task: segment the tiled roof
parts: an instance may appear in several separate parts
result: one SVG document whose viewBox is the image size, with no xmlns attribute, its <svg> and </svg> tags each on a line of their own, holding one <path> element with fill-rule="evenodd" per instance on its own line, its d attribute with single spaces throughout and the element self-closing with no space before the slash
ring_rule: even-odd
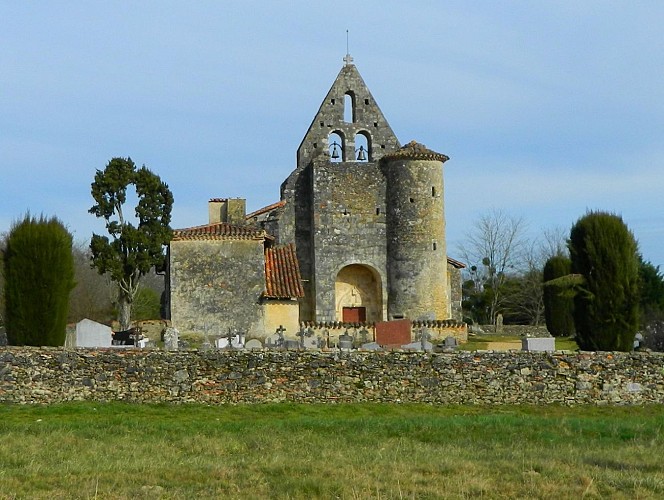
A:
<svg viewBox="0 0 664 500">
<path fill-rule="evenodd" d="M 302 285 L 300 272 L 294 244 L 289 244 L 266 249 L 265 254 L 265 269 L 266 289 L 264 296 L 268 298 L 299 298 L 304 297 L 304 291 Z"/>
<path fill-rule="evenodd" d="M 446 155 L 429 150 L 425 146 L 414 141 L 410 141 L 409 143 L 393 152 L 386 154 L 382 159 L 386 161 L 402 159 L 415 160 L 424 160 L 445 162 L 450 159 Z"/>
<path fill-rule="evenodd" d="M 282 207 L 286 205 L 286 201 L 282 200 L 283 201 L 280 201 L 264 207 L 253 212 L 247 215 L 246 214 L 246 219 L 250 219 L 257 216 L 273 210 Z"/>
<path fill-rule="evenodd" d="M 466 268 L 466 265 L 463 263 L 459 261 L 449 257 L 447 257 L 447 262 L 457 269 L 461 269 Z"/>
<path fill-rule="evenodd" d="M 213 240 L 236 239 L 254 239 L 271 238 L 266 234 L 264 230 L 249 226 L 235 225 L 222 222 L 174 230 L 172 241 L 191 240 Z"/>
</svg>

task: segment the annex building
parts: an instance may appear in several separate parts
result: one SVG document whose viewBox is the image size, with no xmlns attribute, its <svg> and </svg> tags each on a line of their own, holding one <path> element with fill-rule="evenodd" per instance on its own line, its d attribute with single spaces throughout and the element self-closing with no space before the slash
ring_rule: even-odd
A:
<svg viewBox="0 0 664 500">
<path fill-rule="evenodd" d="M 264 338 L 282 325 L 292 334 L 304 322 L 320 324 L 337 322 L 361 324 L 400 319 L 429 321 L 461 318 L 461 264 L 446 255 L 443 165 L 449 158 L 413 141 L 402 147 L 348 54 L 344 64 L 305 134 L 297 152 L 297 165 L 281 185 L 279 201 L 247 215 L 245 199 L 216 198 L 209 201 L 207 224 L 175 230 L 168 254 L 167 293 L 172 324 L 181 331 L 207 331 L 222 334 L 229 329 L 243 330 L 249 337 Z"/>
</svg>

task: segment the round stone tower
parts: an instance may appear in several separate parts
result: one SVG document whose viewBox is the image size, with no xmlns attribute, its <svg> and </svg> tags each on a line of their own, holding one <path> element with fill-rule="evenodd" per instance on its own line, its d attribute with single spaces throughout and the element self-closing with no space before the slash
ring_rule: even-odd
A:
<svg viewBox="0 0 664 500">
<path fill-rule="evenodd" d="M 403 147 L 384 156 L 381 161 L 386 180 L 386 203 L 388 319 L 432 320 L 448 318 L 448 289 L 443 187 L 443 164 L 449 157 L 432 151 L 420 144 L 412 141 Z"/>
</svg>

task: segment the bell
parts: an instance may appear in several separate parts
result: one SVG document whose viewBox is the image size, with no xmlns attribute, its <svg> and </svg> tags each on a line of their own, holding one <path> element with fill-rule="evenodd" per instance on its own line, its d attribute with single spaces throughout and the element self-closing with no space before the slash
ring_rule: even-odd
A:
<svg viewBox="0 0 664 500">
<path fill-rule="evenodd" d="M 339 154 L 337 148 L 337 143 L 335 142 L 331 145 L 333 145 L 333 148 L 331 156 L 332 159 L 337 159 L 339 158 Z"/>
<path fill-rule="evenodd" d="M 366 161 L 367 158 L 366 157 L 365 151 L 363 147 L 364 146 L 360 146 L 357 158 L 358 161 Z"/>
</svg>

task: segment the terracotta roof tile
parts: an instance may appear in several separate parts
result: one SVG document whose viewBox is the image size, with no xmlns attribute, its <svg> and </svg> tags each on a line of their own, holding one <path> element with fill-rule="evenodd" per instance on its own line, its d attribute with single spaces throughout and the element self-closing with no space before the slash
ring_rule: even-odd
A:
<svg viewBox="0 0 664 500">
<path fill-rule="evenodd" d="M 280 201 L 264 207 L 253 212 L 245 216 L 247 220 L 275 209 L 280 208 L 286 205 L 285 199 Z"/>
<path fill-rule="evenodd" d="M 459 261 L 449 257 L 447 257 L 447 262 L 457 269 L 461 269 L 466 268 L 466 265 L 463 263 Z"/>
<path fill-rule="evenodd" d="M 410 141 L 409 143 L 393 152 L 387 154 L 381 158 L 385 161 L 404 159 L 413 160 L 424 160 L 445 162 L 450 159 L 446 155 L 432 151 L 425 146 L 414 141 Z"/>
<path fill-rule="evenodd" d="M 266 288 L 264 296 L 268 298 L 299 298 L 304 297 L 304 290 L 302 286 L 301 277 L 296 252 L 295 245 L 291 243 L 289 244 L 266 249 L 265 254 L 265 266 Z"/>
<path fill-rule="evenodd" d="M 249 226 L 236 225 L 220 222 L 187 228 L 174 230 L 172 241 L 191 240 L 213 240 L 236 239 L 257 239 L 270 238 L 264 230 Z"/>
</svg>

